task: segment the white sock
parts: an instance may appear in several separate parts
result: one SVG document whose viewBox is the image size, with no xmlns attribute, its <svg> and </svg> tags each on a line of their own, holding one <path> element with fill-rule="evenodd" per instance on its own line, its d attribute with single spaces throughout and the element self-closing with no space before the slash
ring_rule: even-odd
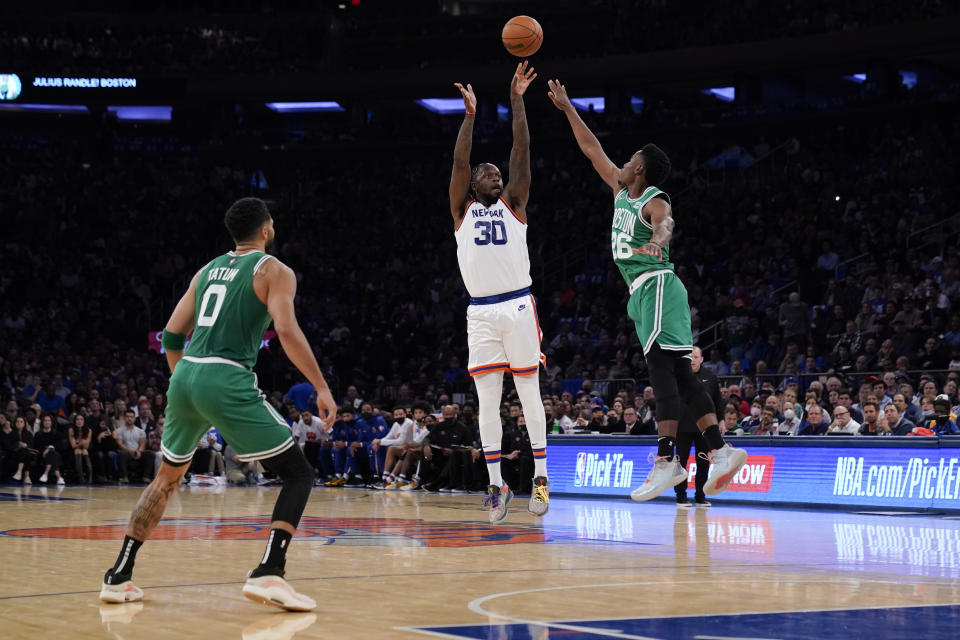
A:
<svg viewBox="0 0 960 640">
<path fill-rule="evenodd" d="M 539 373 L 526 376 L 514 376 L 514 382 L 523 410 L 534 456 L 534 477 L 547 477 L 546 450 L 546 418 L 540 393 L 539 380 Z"/>
<path fill-rule="evenodd" d="M 478 396 L 479 426 L 482 445 L 486 461 L 490 484 L 498 487 L 503 485 L 500 463 L 502 432 L 499 409 L 503 391 L 503 371 L 482 374 L 474 378 Z"/>
</svg>

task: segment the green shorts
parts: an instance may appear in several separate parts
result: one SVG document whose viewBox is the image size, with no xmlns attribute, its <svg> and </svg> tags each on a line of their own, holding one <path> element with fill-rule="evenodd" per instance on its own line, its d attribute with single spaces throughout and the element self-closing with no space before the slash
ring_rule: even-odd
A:
<svg viewBox="0 0 960 640">
<path fill-rule="evenodd" d="M 161 447 L 164 458 L 177 464 L 191 461 L 200 440 L 212 425 L 216 427 L 224 439 L 243 462 L 272 457 L 295 445 L 290 428 L 268 402 L 258 387 L 256 375 L 241 364 L 222 358 L 191 358 L 184 357 L 177 365 L 171 378 L 167 397 L 166 422 L 162 437 Z"/>
<path fill-rule="evenodd" d="M 664 349 L 674 351 L 692 351 L 691 319 L 686 288 L 673 271 L 664 270 L 642 274 L 631 286 L 632 291 L 627 307 L 629 317 L 634 321 L 637 333 L 645 355 L 657 343 Z"/>
</svg>

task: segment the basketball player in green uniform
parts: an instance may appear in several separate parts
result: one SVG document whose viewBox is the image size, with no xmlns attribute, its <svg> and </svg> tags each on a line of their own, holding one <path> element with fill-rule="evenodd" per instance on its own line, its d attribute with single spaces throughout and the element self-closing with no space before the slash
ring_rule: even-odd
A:
<svg viewBox="0 0 960 640">
<path fill-rule="evenodd" d="M 290 610 L 305 611 L 317 606 L 312 599 L 298 593 L 283 579 L 287 549 L 301 517 L 313 485 L 313 470 L 292 438 L 289 427 L 264 398 L 253 372 L 263 335 L 271 320 L 287 355 L 317 391 L 318 418 L 330 425 L 336 417 L 336 406 L 311 349 L 296 320 L 294 309 L 296 282 L 295 272 L 267 253 L 274 240 L 273 220 L 264 201 L 254 198 L 241 198 L 228 209 L 224 222 L 236 244 L 236 249 L 216 258 L 196 273 L 165 327 L 162 342 L 171 371 L 165 426 L 161 446 L 164 461 L 155 479 L 144 490 L 132 514 L 117 562 L 104 576 L 100 597 L 104 602 L 119 603 L 141 600 L 144 593 L 131 582 L 136 553 L 160 520 L 170 495 L 178 488 L 199 441 L 211 424 L 217 428 L 243 462 L 258 460 L 282 479 L 283 486 L 274 508 L 269 539 L 261 563 L 250 572 L 242 593 L 248 598 Z M 192 329 L 194 335 L 185 351 L 184 344 Z"/>
<path fill-rule="evenodd" d="M 616 166 L 605 154 L 598 140 L 579 116 L 559 81 L 550 80 L 548 96 L 556 107 L 565 113 L 578 144 L 597 172 L 615 194 L 611 238 L 613 258 L 627 284 L 630 295 L 627 311 L 634 323 L 645 357 L 657 404 L 658 450 L 654 465 L 644 484 L 633 491 L 631 497 L 638 501 L 648 501 L 687 478 L 687 474 L 676 458 L 676 436 L 683 403 L 690 405 L 700 417 L 697 422 L 710 448 L 711 472 L 703 491 L 711 496 L 724 490 L 748 458 L 744 451 L 725 444 L 719 430 L 714 405 L 691 369 L 692 336 L 687 293 L 669 260 L 668 246 L 674 226 L 669 196 L 657 187 L 670 175 L 670 160 L 657 145 L 648 144 L 634 154 L 622 168 Z"/>
</svg>

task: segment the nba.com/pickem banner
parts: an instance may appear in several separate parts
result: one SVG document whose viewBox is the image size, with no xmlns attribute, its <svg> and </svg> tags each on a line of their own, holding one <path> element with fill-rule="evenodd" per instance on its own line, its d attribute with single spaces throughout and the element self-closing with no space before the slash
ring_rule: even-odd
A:
<svg viewBox="0 0 960 640">
<path fill-rule="evenodd" d="M 817 438 L 805 447 L 805 439 L 791 438 L 788 447 L 785 438 L 740 438 L 735 445 L 748 451 L 748 461 L 735 477 L 726 493 L 715 498 L 755 502 L 917 508 L 960 509 L 960 439 L 952 439 L 884 438 L 880 443 L 876 439 L 846 438 L 839 440 Z M 654 438 L 639 439 L 620 437 L 579 439 L 560 436 L 549 438 L 548 454 L 552 492 L 585 495 L 626 496 L 644 481 L 651 467 L 655 445 Z M 688 487 L 693 488 L 697 459 L 691 455 L 688 464 L 691 472 Z"/>
</svg>

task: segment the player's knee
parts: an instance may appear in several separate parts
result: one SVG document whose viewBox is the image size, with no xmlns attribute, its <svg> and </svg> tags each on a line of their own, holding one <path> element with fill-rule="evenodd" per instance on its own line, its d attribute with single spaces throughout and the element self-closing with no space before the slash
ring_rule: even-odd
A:
<svg viewBox="0 0 960 640">
<path fill-rule="evenodd" d="M 680 419 L 682 411 L 682 403 L 679 395 L 675 393 L 667 393 L 660 395 L 655 393 L 656 405 L 656 412 L 658 421 L 676 421 Z"/>
</svg>

